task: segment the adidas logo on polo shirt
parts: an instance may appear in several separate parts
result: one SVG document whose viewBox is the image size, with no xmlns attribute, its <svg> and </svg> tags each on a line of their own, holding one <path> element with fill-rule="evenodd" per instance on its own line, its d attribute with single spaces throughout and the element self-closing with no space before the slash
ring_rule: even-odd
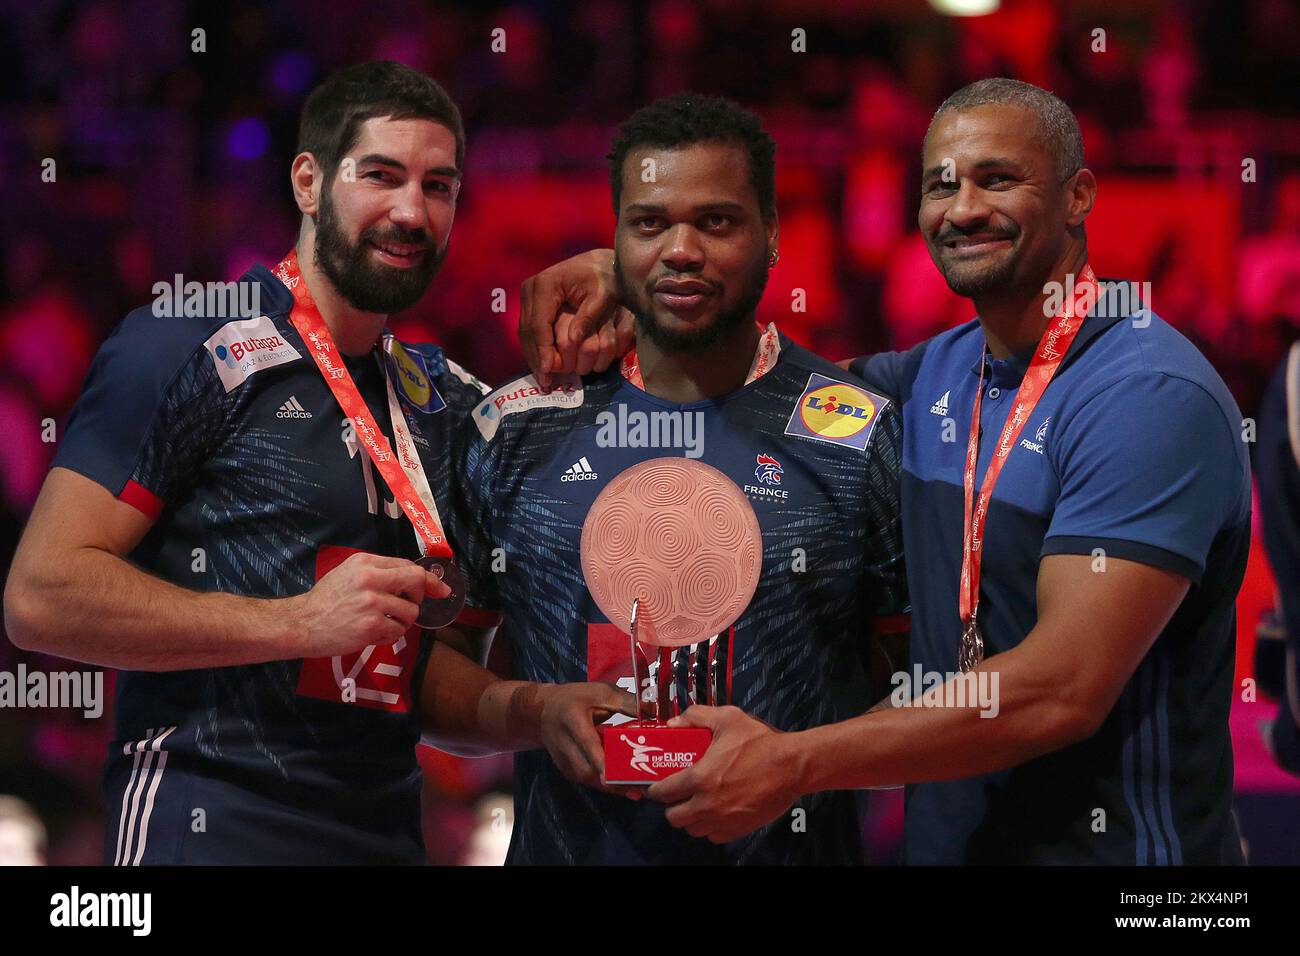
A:
<svg viewBox="0 0 1300 956">
<path fill-rule="evenodd" d="M 943 416 L 947 416 L 949 408 L 950 390 L 944 393 L 940 399 L 933 404 L 930 410 L 932 414 Z"/>
<path fill-rule="evenodd" d="M 560 480 L 563 482 L 588 480 L 594 480 L 598 479 L 598 474 L 591 467 L 588 459 L 584 456 L 580 460 L 569 467 L 562 475 Z"/>
<path fill-rule="evenodd" d="M 295 397 L 291 395 L 289 399 L 280 406 L 276 414 L 277 418 L 313 418 L 312 413 L 304 408 Z"/>
</svg>

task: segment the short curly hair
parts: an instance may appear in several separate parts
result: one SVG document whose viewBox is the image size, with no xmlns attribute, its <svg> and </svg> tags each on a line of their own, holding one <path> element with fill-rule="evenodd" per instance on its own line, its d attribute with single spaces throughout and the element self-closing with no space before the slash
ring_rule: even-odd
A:
<svg viewBox="0 0 1300 956">
<path fill-rule="evenodd" d="M 764 129 L 758 116 L 726 98 L 683 92 L 656 100 L 634 113 L 619 128 L 608 155 L 614 212 L 619 213 L 623 183 L 623 166 L 628 153 L 639 147 L 673 149 L 705 142 L 733 143 L 742 147 L 748 155 L 750 179 L 758 198 L 760 212 L 764 220 L 770 220 L 775 211 L 775 142 Z"/>
</svg>

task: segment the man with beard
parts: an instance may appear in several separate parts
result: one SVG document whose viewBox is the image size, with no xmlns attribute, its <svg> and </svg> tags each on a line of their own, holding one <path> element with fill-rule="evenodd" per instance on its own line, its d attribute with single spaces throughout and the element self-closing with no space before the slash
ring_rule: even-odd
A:
<svg viewBox="0 0 1300 956">
<path fill-rule="evenodd" d="M 436 346 L 402 344 L 386 331 L 386 314 L 412 306 L 423 294 L 447 253 L 465 142 L 458 108 L 434 81 L 395 63 L 367 63 L 341 71 L 316 89 L 305 104 L 291 180 L 302 218 L 297 244 L 274 271 L 258 264 L 241 278 L 262 306 L 252 317 L 131 312 L 98 354 L 25 532 L 5 591 L 6 630 L 18 646 L 119 669 L 116 732 L 106 767 L 106 857 L 110 863 L 423 863 L 417 745 L 422 731 L 451 746 L 511 749 L 548 743 L 612 713 L 626 696 L 607 686 L 554 688 L 500 681 L 414 624 L 424 598 L 448 598 L 450 587 L 412 559 L 446 554 L 438 515 L 447 511 L 449 437 L 487 390 Z M 464 648 L 494 622 L 469 614 L 443 633 Z"/>
<path fill-rule="evenodd" d="M 914 614 L 909 668 L 897 688 L 895 708 L 797 734 L 782 734 L 735 711 L 698 708 L 685 721 L 714 728 L 714 743 L 697 766 L 650 788 L 650 797 L 672 804 L 667 817 L 688 831 L 724 842 L 770 821 L 801 795 L 830 788 L 906 783 L 905 854 L 910 863 L 1025 863 L 1202 864 L 1242 862 L 1242 850 L 1231 810 L 1233 767 L 1228 715 L 1233 689 L 1235 601 L 1249 551 L 1251 487 L 1239 411 L 1219 376 L 1199 352 L 1134 294 L 1134 284 L 1097 279 L 1090 268 L 1084 224 L 1098 194 L 1076 119 L 1065 104 L 1045 90 L 1010 79 L 988 79 L 958 90 L 940 106 L 924 139 L 919 223 L 934 262 L 955 292 L 971 298 L 979 317 L 906 351 L 857 359 L 849 366 L 902 404 L 906 434 L 901 503 Z M 522 320 L 534 343 L 546 342 L 557 311 L 545 303 L 579 304 L 584 312 L 541 360 L 550 372 L 571 361 L 593 322 L 609 315 L 616 290 L 592 253 L 529 290 L 540 309 Z M 588 364 L 617 345 L 597 342 L 585 348 Z"/>
<path fill-rule="evenodd" d="M 731 673 L 732 700 L 740 709 L 784 731 L 799 731 L 863 711 L 869 702 L 865 666 L 873 632 L 906 629 L 898 501 L 899 421 L 893 404 L 850 375 L 755 321 L 755 311 L 778 252 L 773 143 L 756 117 L 727 100 L 682 94 L 649 104 L 621 126 L 609 156 L 616 225 L 613 265 L 623 300 L 635 315 L 635 348 L 619 366 L 597 375 L 564 377 L 544 390 L 531 375 L 505 386 L 481 404 L 455 458 L 457 538 L 466 558 L 468 602 L 482 613 L 503 612 L 524 678 L 537 682 L 604 681 L 635 687 L 628 639 L 597 609 L 580 570 L 580 541 L 585 518 L 600 491 L 633 464 L 666 456 L 698 458 L 724 472 L 750 498 L 763 536 L 763 567 L 755 596 L 736 624 Z M 521 753 L 515 760 L 516 821 L 508 862 L 519 864 L 845 863 L 861 860 L 854 795 L 822 792 L 801 803 L 800 812 L 722 848 L 672 829 L 658 805 L 601 792 L 602 750 L 599 735 L 586 727 L 568 754 Z M 498 555 L 500 574 L 484 572 Z"/>
</svg>

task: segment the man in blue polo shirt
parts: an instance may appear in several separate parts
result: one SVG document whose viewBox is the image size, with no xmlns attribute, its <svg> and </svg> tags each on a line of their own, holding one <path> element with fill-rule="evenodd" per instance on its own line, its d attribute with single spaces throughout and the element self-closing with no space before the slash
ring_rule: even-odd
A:
<svg viewBox="0 0 1300 956">
<path fill-rule="evenodd" d="M 1236 596 L 1249 548 L 1250 482 L 1240 412 L 1209 363 L 1125 284 L 1093 279 L 1083 226 L 1096 198 L 1096 179 L 1085 167 L 1078 121 L 1061 100 L 1029 84 L 996 78 L 969 85 L 942 103 L 925 138 L 919 224 L 935 263 L 953 290 L 973 300 L 979 318 L 903 352 L 857 360 L 850 366 L 874 388 L 900 400 L 904 418 L 903 518 L 913 622 L 909 673 L 898 676 L 894 708 L 798 733 L 781 735 L 732 709 L 693 708 L 680 720 L 714 729 L 714 743 L 698 765 L 650 788 L 649 796 L 670 804 L 668 819 L 692 834 L 725 841 L 771 820 L 800 795 L 825 789 L 907 783 L 905 852 L 911 863 L 1233 863 L 1243 858 L 1230 807 L 1233 770 L 1227 719 L 1232 691 Z M 545 312 L 547 295 L 578 307 L 547 349 L 539 315 L 525 315 L 525 329 L 542 368 L 560 372 L 576 359 L 598 363 L 619 345 L 615 334 L 574 349 L 602 307 L 595 289 L 609 285 L 587 261 L 531 288 L 534 313 Z"/>
</svg>

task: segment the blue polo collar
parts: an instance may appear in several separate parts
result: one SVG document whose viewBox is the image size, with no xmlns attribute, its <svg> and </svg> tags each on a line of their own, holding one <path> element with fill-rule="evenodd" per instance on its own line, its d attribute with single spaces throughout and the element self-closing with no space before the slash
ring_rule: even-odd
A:
<svg viewBox="0 0 1300 956">
<path fill-rule="evenodd" d="M 1121 308 L 1127 298 L 1116 294 L 1122 285 L 1121 280 L 1098 278 L 1101 293 L 1091 312 L 1087 315 L 1081 328 L 1062 361 L 1061 371 L 1078 357 L 1090 342 L 1119 321 L 1133 317 L 1134 310 Z M 1018 387 L 1031 362 L 1032 356 L 1012 356 L 1006 359 L 996 359 L 987 355 L 986 349 L 982 348 L 980 356 L 970 367 L 971 373 L 978 377 L 987 358 L 988 370 L 985 374 L 990 383 L 1001 388 Z M 981 347 L 984 343 L 982 332 L 980 338 Z"/>
</svg>

